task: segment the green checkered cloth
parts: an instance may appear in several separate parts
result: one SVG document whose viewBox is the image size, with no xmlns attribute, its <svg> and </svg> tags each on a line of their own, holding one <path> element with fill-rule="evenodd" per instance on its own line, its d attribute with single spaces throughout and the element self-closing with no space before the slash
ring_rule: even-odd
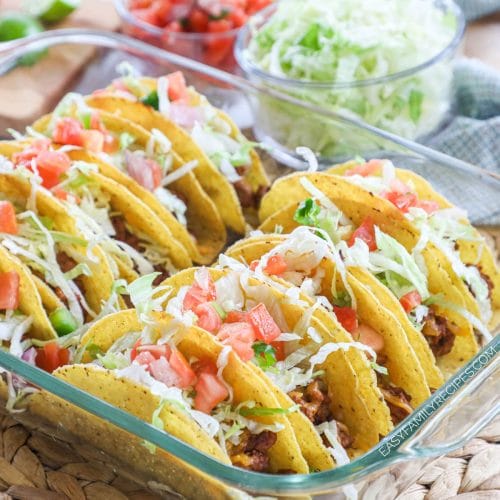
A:
<svg viewBox="0 0 500 500">
<path fill-rule="evenodd" d="M 500 72 L 476 60 L 463 58 L 457 61 L 454 70 L 454 90 L 453 119 L 444 129 L 427 141 L 426 145 L 472 164 L 500 174 Z M 450 177 L 449 172 L 444 176 L 432 171 L 435 176 L 434 182 L 444 187 L 447 194 L 458 201 L 464 199 L 470 218 L 477 224 L 500 225 L 500 190 L 493 187 L 486 189 L 483 183 L 462 172 Z M 484 15 L 500 10 L 500 0 L 456 0 L 463 9 L 468 20 L 475 19 Z M 465 194 L 463 188 L 465 182 L 468 187 Z"/>
<path fill-rule="evenodd" d="M 500 172 L 500 73 L 476 60 L 470 59 L 462 59 L 456 63 L 454 74 L 454 119 L 443 131 L 432 138 L 427 144 L 433 148 L 478 166 Z"/>
<path fill-rule="evenodd" d="M 429 141 L 428 145 L 443 152 L 487 169 L 491 169 L 500 172 L 500 73 L 476 60 L 468 59 L 463 59 L 457 62 L 454 72 L 454 119 L 446 129 Z M 463 10 L 467 19 L 471 20 L 500 10 L 500 0 L 455 0 Z"/>
<path fill-rule="evenodd" d="M 466 18 L 470 21 L 484 16 L 494 12 L 500 9 L 500 0 L 454 0 L 462 9 L 464 13 Z"/>
</svg>

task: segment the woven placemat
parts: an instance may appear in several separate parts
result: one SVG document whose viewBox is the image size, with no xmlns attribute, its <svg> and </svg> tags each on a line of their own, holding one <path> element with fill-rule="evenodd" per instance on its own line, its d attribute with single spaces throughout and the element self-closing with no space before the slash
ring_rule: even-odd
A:
<svg viewBox="0 0 500 500">
<path fill-rule="evenodd" d="M 12 499 L 27 500 L 153 500 L 162 498 L 126 477 L 109 464 L 98 460 L 99 455 L 85 447 L 60 441 L 42 432 L 29 429 L 10 416 L 0 414 L 0 500 L 8 500 Z"/>
<path fill-rule="evenodd" d="M 0 500 L 18 499 L 23 500 L 148 500 L 174 497 L 167 494 L 161 496 L 146 489 L 107 464 L 98 460 L 88 449 L 57 440 L 41 432 L 30 430 L 9 416 L 0 417 Z M 498 419 L 462 448 L 446 456 L 430 461 L 423 468 L 420 462 L 403 463 L 392 468 L 375 481 L 360 495 L 360 499 L 383 500 L 442 500 L 452 498 L 464 500 L 500 500 L 500 419 Z"/>
<path fill-rule="evenodd" d="M 486 427 L 482 432 L 463 447 L 448 455 L 431 460 L 406 462 L 393 467 L 374 481 L 369 483 L 359 497 L 364 500 L 442 500 L 449 499 L 472 500 L 500 500 L 500 417 Z"/>
</svg>

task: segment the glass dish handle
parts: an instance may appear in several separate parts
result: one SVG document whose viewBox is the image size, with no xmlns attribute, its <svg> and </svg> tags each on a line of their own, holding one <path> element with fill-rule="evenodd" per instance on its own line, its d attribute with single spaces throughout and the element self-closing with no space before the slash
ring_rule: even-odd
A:
<svg viewBox="0 0 500 500">
<path fill-rule="evenodd" d="M 414 458 L 436 456 L 449 453 L 459 448 L 475 436 L 495 418 L 500 412 L 500 393 L 498 389 L 500 382 L 500 356 L 497 354 L 490 364 L 478 373 L 474 379 L 460 389 L 450 398 L 451 402 L 437 410 L 417 432 L 399 448 L 398 455 Z M 481 355 L 476 362 L 481 363 Z"/>
</svg>

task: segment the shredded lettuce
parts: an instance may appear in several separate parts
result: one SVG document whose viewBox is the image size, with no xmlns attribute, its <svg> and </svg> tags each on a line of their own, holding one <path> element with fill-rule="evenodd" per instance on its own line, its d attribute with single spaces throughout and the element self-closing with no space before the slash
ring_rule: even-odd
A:
<svg viewBox="0 0 500 500">
<path fill-rule="evenodd" d="M 478 305 L 482 321 L 486 323 L 490 320 L 492 313 L 488 285 L 481 275 L 477 267 L 465 264 L 461 259 L 459 251 L 455 248 L 455 244 L 458 240 L 481 241 L 474 229 L 467 221 L 463 212 L 459 210 L 449 209 L 440 210 L 429 215 L 420 209 L 411 209 L 407 216 L 420 230 L 423 235 L 441 250 L 450 262 L 454 272 L 468 285 Z"/>
<path fill-rule="evenodd" d="M 246 406 L 242 406 L 239 411 L 240 414 L 245 417 L 250 416 L 289 415 L 288 414 L 298 411 L 300 409 L 299 405 L 294 405 L 286 409 L 284 408 L 272 408 L 255 406 L 251 407 Z"/>
<path fill-rule="evenodd" d="M 366 243 L 358 237 L 350 248 L 345 242 L 340 242 L 341 252 L 345 259 L 346 265 L 364 267 L 382 281 L 398 298 L 413 290 L 417 290 L 424 301 L 429 295 L 426 277 L 419 268 L 415 260 L 402 245 L 393 238 L 375 226 L 376 243 L 378 247 L 376 251 L 370 252 Z"/>
<path fill-rule="evenodd" d="M 129 359 L 121 353 L 112 352 L 108 352 L 103 355 L 97 353 L 96 358 L 104 368 L 111 370 L 120 369 L 126 368 L 130 363 Z"/>
<path fill-rule="evenodd" d="M 156 410 L 152 413 L 151 425 L 161 431 L 164 431 L 164 421 L 159 417 L 166 403 L 167 402 L 162 400 Z M 156 450 L 156 446 L 148 441 L 144 441 L 143 444 L 148 450 L 152 455 Z"/>
<path fill-rule="evenodd" d="M 381 2 L 367 2 L 363 0 L 291 0 L 278 5 L 276 11 L 262 27 L 257 28 L 244 56 L 255 65 L 275 77 L 322 83 L 348 83 L 384 77 L 419 65 L 434 57 L 452 41 L 456 28 L 454 18 L 430 1 L 412 0 L 388 0 Z M 359 118 L 371 124 L 409 138 L 415 138 L 434 130 L 448 110 L 451 81 L 451 62 L 446 58 L 426 71 L 381 85 L 353 86 L 347 89 L 323 88 L 295 85 L 281 86 L 283 90 L 299 98 L 328 110 Z M 327 121 L 313 120 L 303 112 L 275 100 L 267 100 L 261 104 L 275 138 L 278 133 L 280 142 L 292 150 L 304 145 L 325 156 L 345 153 L 346 143 L 359 148 L 364 139 L 357 136 L 353 139 Z"/>
<path fill-rule="evenodd" d="M 160 273 L 153 273 L 142 276 L 128 285 L 127 290 L 131 300 L 141 318 L 147 318 L 152 312 L 161 310 L 163 303 L 171 292 L 171 288 L 164 286 L 153 288 L 153 282 Z"/>
</svg>

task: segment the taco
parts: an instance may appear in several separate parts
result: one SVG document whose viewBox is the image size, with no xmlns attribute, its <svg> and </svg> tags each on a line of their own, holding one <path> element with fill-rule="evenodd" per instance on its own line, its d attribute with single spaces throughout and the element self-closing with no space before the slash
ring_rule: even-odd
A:
<svg viewBox="0 0 500 500">
<path fill-rule="evenodd" d="M 317 304 L 310 307 L 301 294 L 291 290 L 280 290 L 275 283 L 259 280 L 241 263 L 223 256 L 220 264 L 224 269 L 212 269 L 185 270 L 166 280 L 162 285 L 170 289 L 170 294 L 164 306 L 166 312 L 184 324 L 193 324 L 211 333 L 223 344 L 230 346 L 272 390 L 284 409 L 298 404 L 302 413 L 291 413 L 288 417 L 293 426 L 303 454 L 312 470 L 323 470 L 331 466 L 325 451 L 329 451 L 337 462 L 346 463 L 348 453 L 353 456 L 368 450 L 393 428 L 389 411 L 378 388 L 375 374 L 365 355 L 366 350 L 376 359 L 376 354 L 368 347 L 354 341 L 333 318 L 330 330 L 326 328 L 318 318 Z M 329 449 L 322 446 L 322 438 Z"/>
<path fill-rule="evenodd" d="M 49 139 L 36 139 L 25 143 L 9 142 L 0 142 L 0 153 L 9 157 L 12 162 L 12 174 L 39 182 L 66 207 L 67 212 L 74 218 L 77 227 L 89 242 L 97 242 L 104 251 L 116 276 L 131 282 L 139 276 L 157 271 L 161 273 L 159 278 L 160 282 L 176 270 L 191 266 L 191 261 L 185 249 L 173 237 L 170 231 L 143 202 L 134 196 L 123 186 L 114 181 L 99 174 L 97 165 L 77 160 L 72 160 L 73 151 L 65 151 L 52 145 Z M 33 170 L 37 171 L 39 175 L 33 175 Z"/>
<path fill-rule="evenodd" d="M 352 184 L 339 177 L 322 173 L 305 173 L 287 176 L 277 181 L 270 192 L 264 197 L 261 207 L 261 218 L 269 216 L 260 227 L 265 232 L 272 232 L 277 228 L 288 233 L 300 224 L 315 226 L 326 237 L 332 240 L 346 264 L 359 268 L 355 276 L 368 286 L 374 282 L 365 276 L 371 274 L 383 282 L 391 293 L 379 297 L 381 302 L 394 313 L 398 311 L 398 321 L 405 325 L 405 330 L 425 369 L 429 386 L 435 389 L 442 381 L 437 372 L 432 353 L 436 356 L 438 365 L 444 375 L 448 376 L 479 350 L 476 335 L 489 339 L 490 333 L 480 320 L 468 311 L 463 296 L 450 277 L 451 265 L 444 254 L 430 241 L 426 240 L 404 215 L 391 204 Z M 403 309 L 413 326 L 402 322 Z M 283 209 L 281 199 L 290 200 L 290 204 Z M 416 327 L 424 335 L 418 335 L 412 330 Z"/>
<path fill-rule="evenodd" d="M 465 212 L 457 208 L 435 191 L 427 181 L 415 173 L 408 170 L 397 168 L 388 160 L 371 160 L 367 162 L 351 162 L 331 168 L 327 172 L 343 176 L 346 180 L 390 201 L 412 222 L 422 231 L 427 231 L 430 239 L 451 261 L 454 272 L 452 276 L 455 285 L 466 298 L 469 310 L 476 311 L 476 315 L 489 325 L 492 331 L 500 324 L 500 272 L 491 251 L 480 234 L 470 223 Z"/>
<path fill-rule="evenodd" d="M 227 348 L 214 341 L 210 335 L 197 328 L 186 328 L 164 313 L 149 316 L 148 327 L 141 323 L 135 310 L 129 310 L 111 315 L 96 323 L 82 338 L 80 345 L 98 356 L 92 364 L 76 365 L 56 371 L 55 375 L 155 425 L 161 429 L 225 463 L 254 471 L 278 473 L 308 473 L 308 467 L 301 453 L 291 427 L 273 395 L 261 380 Z"/>
<path fill-rule="evenodd" d="M 226 255 L 246 264 L 262 279 L 272 278 L 281 284 L 290 283 L 333 314 L 355 341 L 369 345 L 377 354 L 377 363 L 385 368 L 386 372 L 377 374 L 379 387 L 390 410 L 393 424 L 397 425 L 430 396 L 431 392 L 426 380 L 424 371 L 402 327 L 392 313 L 383 306 L 372 292 L 358 281 L 341 262 L 336 263 L 334 253 L 327 241 L 316 235 L 311 228 L 299 227 L 288 235 L 264 235 L 251 237 L 237 243 L 226 251 Z M 321 318 L 327 328 L 331 324 L 325 311 Z"/>
<path fill-rule="evenodd" d="M 70 358 L 70 350 L 60 345 L 64 340 L 59 339 L 55 329 L 60 323 L 60 310 L 53 311 L 49 318 L 43 304 L 32 275 L 19 259 L 9 253 L 4 247 L 0 244 L 0 350 L 4 350 L 30 364 L 49 371 L 69 362 Z M 6 410 L 13 411 L 29 395 L 34 394 L 38 390 L 17 376 L 0 367 L 0 398 L 5 400 Z"/>
<path fill-rule="evenodd" d="M 100 313 L 101 309 L 111 295 L 113 287 L 113 276 L 103 251 L 99 246 L 91 246 L 82 236 L 77 229 L 75 221 L 68 215 L 63 205 L 53 197 L 49 195 L 43 187 L 34 187 L 27 181 L 10 174 L 0 174 L 0 245 L 18 258 L 31 272 L 43 303 L 55 305 L 64 304 L 54 312 L 52 319 L 53 326 L 58 334 L 68 333 L 87 322 Z"/>
<path fill-rule="evenodd" d="M 123 77 L 116 79 L 105 89 L 97 91 L 85 100 L 90 106 L 114 113 L 131 120 L 149 130 L 158 129 L 172 141 L 173 147 L 186 161 L 198 161 L 198 166 L 193 172 L 203 188 L 215 203 L 226 225 L 238 234 L 245 234 L 246 226 L 242 211 L 246 213 L 253 213 L 270 184 L 259 157 L 253 148 L 259 145 L 248 141 L 241 133 L 228 115 L 210 104 L 207 99 L 192 87 L 187 87 L 184 76 L 180 71 L 156 79 L 140 76 L 130 67 L 124 67 Z"/>
<path fill-rule="evenodd" d="M 52 115 L 45 116 L 36 122 L 33 128 L 51 138 L 55 143 L 85 148 L 72 151 L 73 159 L 97 164 L 101 174 L 121 184 L 146 204 L 170 230 L 174 238 L 185 247 L 193 261 L 200 263 L 212 262 L 227 240 L 225 227 L 215 206 L 196 179 L 192 171 L 197 166 L 196 162 L 185 163 L 173 149 L 170 141 L 157 129 L 150 133 L 143 128 L 127 120 L 105 112 L 89 108 L 79 94 L 68 94 L 61 102 Z"/>
<path fill-rule="evenodd" d="M 29 271 L 19 259 L 9 253 L 1 244 L 0 246 L 0 343 L 10 341 L 19 326 L 23 324 L 24 319 L 29 318 L 29 322 L 27 326 L 32 336 L 41 340 L 48 340 L 56 338 L 56 332 L 48 317 L 36 286 Z"/>
</svg>

